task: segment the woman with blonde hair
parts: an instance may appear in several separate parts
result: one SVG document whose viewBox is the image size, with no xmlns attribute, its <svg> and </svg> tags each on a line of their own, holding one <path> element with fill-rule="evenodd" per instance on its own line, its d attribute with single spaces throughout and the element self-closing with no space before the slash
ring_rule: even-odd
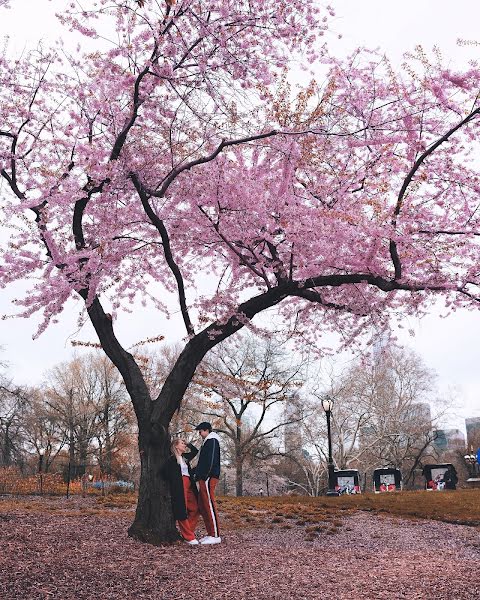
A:
<svg viewBox="0 0 480 600">
<path fill-rule="evenodd" d="M 169 481 L 172 506 L 174 517 L 176 519 L 179 531 L 185 542 L 191 545 L 195 545 L 199 543 L 195 536 L 195 531 L 199 518 L 198 499 L 198 492 L 189 463 L 198 453 L 198 449 L 192 444 L 187 444 L 182 438 L 176 438 L 172 441 L 171 448 L 171 455 L 165 464 L 162 470 L 162 476 Z"/>
</svg>

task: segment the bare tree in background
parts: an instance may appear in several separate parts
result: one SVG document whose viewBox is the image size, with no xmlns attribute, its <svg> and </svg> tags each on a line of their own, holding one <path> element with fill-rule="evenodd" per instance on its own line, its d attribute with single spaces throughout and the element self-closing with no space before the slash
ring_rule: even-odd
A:
<svg viewBox="0 0 480 600">
<path fill-rule="evenodd" d="M 434 397 L 436 374 L 426 367 L 418 355 L 408 350 L 392 347 L 357 362 L 339 377 L 332 377 L 330 384 L 316 394 L 319 401 L 311 404 L 309 416 L 303 424 L 303 432 L 310 455 L 303 460 L 308 493 L 313 493 L 319 486 L 318 482 L 326 470 L 327 451 L 326 418 L 319 402 L 323 394 L 328 394 L 334 398 L 334 408 L 332 412 L 332 438 L 334 462 L 338 469 L 355 468 L 368 473 L 374 468 L 392 466 L 402 470 L 405 485 L 413 484 L 415 472 L 420 468 L 423 460 L 431 452 L 431 444 L 435 437 L 434 429 L 444 413 L 440 411 L 433 414 L 430 404 L 438 400 Z"/>
<path fill-rule="evenodd" d="M 194 380 L 195 387 L 201 390 L 207 401 L 208 407 L 203 413 L 204 417 L 211 419 L 217 431 L 223 433 L 228 441 L 226 445 L 226 455 L 235 467 L 236 481 L 236 495 L 240 497 L 243 493 L 243 471 L 247 460 L 253 461 L 267 458 L 273 454 L 271 443 L 283 427 L 293 421 L 293 417 L 285 418 L 284 405 L 295 396 L 303 382 L 302 363 L 292 363 L 282 345 L 272 337 L 267 340 L 260 339 L 252 334 L 241 335 L 238 340 L 222 343 L 211 353 L 198 370 Z"/>
<path fill-rule="evenodd" d="M 43 472 L 48 473 L 54 464 L 57 457 L 66 445 L 68 441 L 65 430 L 62 426 L 60 417 L 56 411 L 52 409 L 41 388 L 34 388 L 30 390 L 28 402 L 25 409 L 23 425 L 25 443 L 25 447 L 28 453 L 35 455 L 39 465 L 41 465 Z"/>
<path fill-rule="evenodd" d="M 23 469 L 25 458 L 23 448 L 24 442 L 23 419 L 27 402 L 27 397 L 26 390 L 13 384 L 13 382 L 1 377 L 0 382 L 0 466 L 11 466 L 16 465 Z"/>
<path fill-rule="evenodd" d="M 115 455 L 128 443 L 127 437 L 133 433 L 133 412 L 128 403 L 124 386 L 118 374 L 106 358 L 97 354 L 90 354 L 59 365 L 50 371 L 44 393 L 46 402 L 52 415 L 60 426 L 69 450 L 69 472 L 72 477 L 84 474 L 87 466 L 95 460 L 105 474 L 112 474 Z"/>
<path fill-rule="evenodd" d="M 353 393 L 364 407 L 370 412 L 370 419 L 360 428 L 359 449 L 356 458 L 367 472 L 370 468 L 392 466 L 401 470 L 404 477 L 404 484 L 408 486 L 414 483 L 415 472 L 422 464 L 423 458 L 429 454 L 438 422 L 444 415 L 435 396 L 436 388 L 436 374 L 425 366 L 421 358 L 412 351 L 393 347 L 385 349 L 370 365 L 363 365 L 352 372 L 354 384 Z"/>
<path fill-rule="evenodd" d="M 95 437 L 97 449 L 97 458 L 101 471 L 107 475 L 118 474 L 119 466 L 116 456 L 129 444 L 128 439 L 135 430 L 133 409 L 129 401 L 124 384 L 113 364 L 104 356 L 97 354 L 88 356 L 88 365 L 96 380 L 97 426 L 95 432 Z"/>
</svg>

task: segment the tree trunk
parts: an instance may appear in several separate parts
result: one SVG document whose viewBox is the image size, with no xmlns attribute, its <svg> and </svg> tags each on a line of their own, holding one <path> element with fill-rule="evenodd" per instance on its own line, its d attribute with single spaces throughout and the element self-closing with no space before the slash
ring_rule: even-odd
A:
<svg viewBox="0 0 480 600">
<path fill-rule="evenodd" d="M 142 431 L 139 435 L 139 444 L 141 463 L 141 472 L 137 507 L 134 521 L 128 531 L 129 536 L 144 542 L 156 545 L 160 545 L 177 541 L 180 537 L 176 529 L 172 511 L 169 486 L 168 482 L 162 479 L 160 471 L 170 454 L 170 437 L 168 429 L 156 431 L 154 444 L 149 431 Z"/>
<path fill-rule="evenodd" d="M 243 496 L 243 463 L 242 448 L 241 444 L 242 440 L 242 428 L 241 415 L 236 415 L 236 428 L 235 451 L 236 482 L 236 496 L 239 497 Z"/>
<path fill-rule="evenodd" d="M 81 477 L 85 474 L 88 460 L 88 443 L 83 436 L 79 444 L 78 453 L 78 461 L 75 467 L 74 474 L 75 478 Z M 81 434 L 86 435 L 81 430 Z"/>
<path fill-rule="evenodd" d="M 243 496 L 243 464 L 242 457 L 236 452 L 235 462 L 236 472 L 236 496 L 239 497 Z"/>
<path fill-rule="evenodd" d="M 106 473 L 110 476 L 112 475 L 112 456 L 113 450 L 111 437 L 110 426 L 110 415 L 109 404 L 107 403 L 104 414 L 105 434 L 105 446 L 104 465 L 104 469 Z"/>
<path fill-rule="evenodd" d="M 67 468 L 67 484 L 69 485 L 71 480 L 72 474 L 72 470 L 74 465 L 75 459 L 74 433 L 73 423 L 71 413 L 71 409 L 70 407 L 69 424 L 69 460 Z"/>
<path fill-rule="evenodd" d="M 3 462 L 2 460 L 4 466 L 9 467 L 13 463 L 12 458 L 12 447 L 9 434 L 9 425 L 8 422 L 5 431 L 4 445 L 3 452 Z"/>
</svg>

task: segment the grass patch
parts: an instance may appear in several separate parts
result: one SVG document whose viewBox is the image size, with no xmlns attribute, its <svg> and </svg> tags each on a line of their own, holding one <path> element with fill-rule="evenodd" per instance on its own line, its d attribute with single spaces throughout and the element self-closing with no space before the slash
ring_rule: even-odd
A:
<svg viewBox="0 0 480 600">
<path fill-rule="evenodd" d="M 100 496 L 96 498 L 96 503 L 104 506 L 104 507 L 121 509 L 126 509 L 135 508 L 137 501 L 137 495 L 132 493 L 127 494 L 116 495 L 110 494 L 104 497 Z"/>
<path fill-rule="evenodd" d="M 413 519 L 429 519 L 458 524 L 480 527 L 480 489 L 445 492 L 428 492 L 422 491 L 385 494 L 366 494 L 351 496 L 313 498 L 296 496 L 268 497 L 249 497 L 239 498 L 222 496 L 218 498 L 218 507 L 221 514 L 221 523 L 224 530 L 252 529 L 300 528 L 307 534 L 317 535 L 321 532 L 334 533 L 344 526 L 344 517 L 359 511 L 366 511 L 385 516 L 390 515 Z M 133 516 L 137 498 L 135 494 L 116 494 L 83 498 L 79 496 L 69 498 L 54 496 L 0 496 L 0 515 L 24 512 L 32 512 L 73 516 L 78 515 L 98 515 L 114 517 L 121 515 Z"/>
<path fill-rule="evenodd" d="M 103 516 L 114 517 L 118 514 L 133 514 L 137 499 L 135 494 L 125 494 L 120 496 L 115 495 L 102 497 L 92 496 L 83 497 L 78 495 L 72 496 L 68 499 L 64 496 L 0 496 L 0 514 L 23 513 L 32 513 L 55 514 L 68 517 L 89 516 Z"/>
<path fill-rule="evenodd" d="M 419 518 L 480 527 L 480 489 L 438 492 L 417 491 L 374 495 L 370 493 L 359 495 L 314 498 L 297 496 L 244 498 L 220 497 L 218 501 L 219 509 L 224 515 L 223 522 L 227 524 L 231 516 L 236 515 L 244 526 L 254 526 L 261 523 L 257 517 L 262 516 L 262 521 L 269 517 L 272 526 L 281 526 L 285 524 L 285 519 L 294 519 L 295 526 L 306 527 L 322 524 L 335 530 L 342 526 L 342 517 L 358 511 L 366 511 L 386 515 L 392 515 L 411 519 Z M 249 519 L 247 524 L 244 514 L 248 508 Z"/>
</svg>

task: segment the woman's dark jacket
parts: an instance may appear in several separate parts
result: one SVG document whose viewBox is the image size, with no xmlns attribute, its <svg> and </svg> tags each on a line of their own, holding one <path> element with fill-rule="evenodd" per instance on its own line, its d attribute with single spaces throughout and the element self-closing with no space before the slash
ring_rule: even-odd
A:
<svg viewBox="0 0 480 600">
<path fill-rule="evenodd" d="M 186 506 L 183 484 L 183 478 L 181 472 L 181 468 L 177 461 L 176 457 L 172 455 L 167 460 L 160 472 L 162 477 L 169 482 L 173 513 L 176 520 L 184 520 L 188 517 Z M 191 444 L 187 444 L 191 451 L 182 455 L 187 464 L 192 488 L 195 494 L 198 495 L 197 489 L 189 463 L 198 453 L 198 449 Z"/>
</svg>

